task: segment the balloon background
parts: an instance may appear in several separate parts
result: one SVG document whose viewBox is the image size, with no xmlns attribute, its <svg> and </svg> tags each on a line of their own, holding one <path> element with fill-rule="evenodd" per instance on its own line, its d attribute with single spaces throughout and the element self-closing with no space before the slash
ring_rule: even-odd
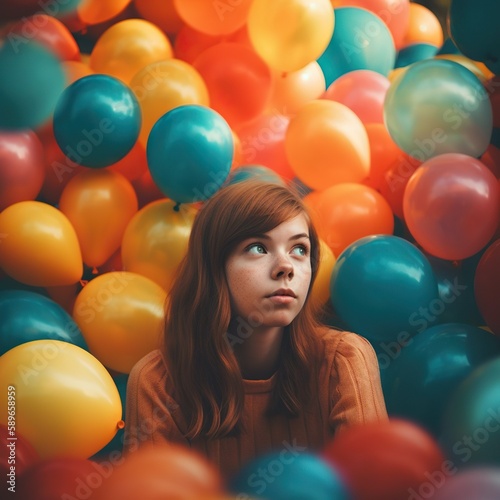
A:
<svg viewBox="0 0 500 500">
<path fill-rule="evenodd" d="M 500 98 L 498 24 L 500 9 L 497 0 L 275 0 L 212 1 L 208 0 L 78 0 L 50 2 L 4 0 L 0 14 L 0 375 L 4 395 L 0 399 L 0 433 L 3 451 L 9 448 L 8 402 L 16 398 L 17 474 L 19 493 L 34 500 L 66 495 L 89 498 L 155 498 L 159 495 L 214 500 L 248 498 L 320 500 L 335 499 L 469 498 L 469 491 L 500 498 L 500 403 L 498 385 L 500 374 Z M 281 462 L 279 452 L 258 457 L 227 482 L 201 457 L 182 447 L 142 449 L 127 459 L 121 455 L 128 372 L 139 358 L 159 345 L 169 287 L 185 251 L 195 213 L 224 184 L 256 177 L 297 187 L 310 211 L 321 238 L 321 263 L 311 299 L 324 308 L 327 323 L 365 335 L 377 353 L 390 423 L 364 427 L 326 444 L 321 454 L 301 453 L 292 463 Z M 279 477 L 262 492 L 249 488 L 251 474 L 280 469 Z M 3 454 L 0 469 L 9 476 Z"/>
</svg>

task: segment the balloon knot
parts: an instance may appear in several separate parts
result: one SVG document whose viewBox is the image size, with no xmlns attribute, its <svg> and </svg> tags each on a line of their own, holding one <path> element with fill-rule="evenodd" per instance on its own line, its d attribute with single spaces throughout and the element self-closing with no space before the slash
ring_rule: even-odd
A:
<svg viewBox="0 0 500 500">
<path fill-rule="evenodd" d="M 97 274 L 100 272 L 98 271 L 97 267 L 94 266 L 92 270 L 92 274 L 96 275 Z"/>
<path fill-rule="evenodd" d="M 180 207 L 181 203 L 179 202 L 177 202 L 175 206 L 173 208 L 174 211 L 178 212 L 180 211 Z"/>
<path fill-rule="evenodd" d="M 117 426 L 118 429 L 124 429 L 125 427 L 125 422 L 123 420 L 119 420 L 121 421 L 118 421 Z"/>
<path fill-rule="evenodd" d="M 88 284 L 88 280 L 80 280 L 80 285 L 83 287 Z"/>
</svg>

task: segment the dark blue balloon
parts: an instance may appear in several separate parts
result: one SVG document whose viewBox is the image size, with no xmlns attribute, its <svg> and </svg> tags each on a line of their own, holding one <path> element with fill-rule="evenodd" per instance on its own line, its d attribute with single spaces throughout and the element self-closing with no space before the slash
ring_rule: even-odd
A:
<svg viewBox="0 0 500 500">
<path fill-rule="evenodd" d="M 265 500 L 347 500 L 349 496 L 347 490 L 336 471 L 319 457 L 308 453 L 299 453 L 293 449 L 285 448 L 280 452 L 270 453 L 251 461 L 239 471 L 230 483 L 230 491 L 237 495 L 246 495 Z"/>
<path fill-rule="evenodd" d="M 342 7 L 334 9 L 335 17 L 335 27 L 329 44 L 317 61 L 325 76 L 326 88 L 340 76 L 353 70 L 366 69 L 374 71 L 386 76 L 393 70 L 396 56 L 396 51 L 393 38 L 387 26 L 382 19 L 370 11 L 357 7 Z"/>
<path fill-rule="evenodd" d="M 416 43 L 403 47 L 398 53 L 396 58 L 395 67 L 396 68 L 404 67 L 421 60 L 432 58 L 437 54 L 438 48 L 434 45 L 427 43 Z"/>
<path fill-rule="evenodd" d="M 229 125 L 220 114 L 208 107 L 200 105 L 181 105 L 165 113 L 154 125 L 148 137 L 147 146 L 147 158 L 150 173 L 156 185 L 171 200 L 181 203 L 189 203 L 206 200 L 216 193 L 225 181 L 230 171 L 234 152 L 233 136 Z"/>
<path fill-rule="evenodd" d="M 261 165 L 243 165 L 232 171 L 227 180 L 227 184 L 233 184 L 250 179 L 258 179 L 262 181 L 285 185 L 285 183 L 282 177 L 271 169 Z"/>
<path fill-rule="evenodd" d="M 79 79 L 65 89 L 58 102 L 54 113 L 53 124 L 54 136 L 61 150 L 75 163 L 92 168 L 103 168 L 119 161 L 132 149 L 138 138 L 141 125 L 141 113 L 138 101 L 131 89 L 117 78 L 102 74 L 92 74 Z"/>
<path fill-rule="evenodd" d="M 88 347 L 78 327 L 70 315 L 58 304 L 52 300 L 40 294 L 29 291 L 17 290 L 6 290 L 0 292 L 0 355 L 21 344 L 31 341 L 49 339 L 69 342 L 88 351 Z"/>
</svg>

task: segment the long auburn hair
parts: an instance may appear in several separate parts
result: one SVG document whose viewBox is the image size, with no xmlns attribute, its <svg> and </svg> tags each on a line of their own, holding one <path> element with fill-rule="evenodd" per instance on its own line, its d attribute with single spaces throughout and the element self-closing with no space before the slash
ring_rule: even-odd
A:
<svg viewBox="0 0 500 500">
<path fill-rule="evenodd" d="M 282 185 L 255 180 L 247 180 L 223 187 L 202 205 L 192 226 L 187 252 L 179 267 L 166 304 L 164 352 L 175 389 L 175 396 L 186 419 L 186 437 L 191 439 L 201 436 L 212 438 L 226 436 L 241 430 L 244 404 L 244 392 L 241 371 L 226 334 L 231 318 L 230 294 L 224 269 L 228 257 L 237 244 L 247 238 L 270 231 L 278 225 L 303 213 L 308 221 L 311 249 L 310 253 L 312 276 L 309 294 L 318 269 L 320 248 L 317 234 L 306 208 L 298 194 L 290 188 Z M 310 388 L 315 386 L 309 383 L 315 372 L 316 344 L 312 334 L 319 324 L 312 300 L 306 300 L 303 308 L 288 327 L 288 334 L 283 336 L 279 369 L 269 412 L 297 416 L 314 396 Z"/>
</svg>

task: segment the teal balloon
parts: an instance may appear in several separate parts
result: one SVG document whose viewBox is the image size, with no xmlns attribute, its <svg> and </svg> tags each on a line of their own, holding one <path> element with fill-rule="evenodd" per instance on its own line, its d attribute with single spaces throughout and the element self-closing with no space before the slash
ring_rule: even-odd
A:
<svg viewBox="0 0 500 500">
<path fill-rule="evenodd" d="M 318 456 L 309 453 L 299 452 L 285 443 L 283 450 L 266 454 L 251 461 L 238 472 L 229 485 L 229 490 L 240 498 L 247 498 L 247 496 L 264 500 L 348 500 L 350 497 L 339 475 L 334 469 Z"/>
<path fill-rule="evenodd" d="M 31 40 L 23 40 L 23 43 L 19 43 L 6 37 L 0 47 L 0 129 L 9 130 L 20 130 L 37 128 L 49 120 L 52 116 L 59 98 L 65 87 L 66 77 L 61 62 L 56 56 L 36 42 Z"/>
<path fill-rule="evenodd" d="M 434 324 L 439 320 L 439 316 L 429 311 L 426 315 L 421 317 L 422 324 L 432 325 L 412 338 L 403 346 L 385 344 L 379 352 L 378 357 L 381 370 L 385 372 L 383 379 L 384 394 L 388 413 L 392 416 L 411 420 L 423 427 L 435 437 L 439 438 L 443 431 L 443 413 L 452 393 L 467 376 L 484 363 L 500 355 L 500 338 L 476 326 L 460 323 Z"/>
<path fill-rule="evenodd" d="M 227 178 L 232 164 L 234 149 L 232 132 L 228 124 L 220 114 L 208 107 L 200 105 L 181 105 L 165 113 L 154 125 L 148 137 L 146 151 L 149 170 L 153 181 L 165 196 L 179 203 L 189 203 L 206 200 L 218 191 Z"/>
<path fill-rule="evenodd" d="M 335 19 L 335 26 L 331 40 L 323 53 L 317 60 L 325 77 L 326 88 L 340 76 L 353 70 L 366 69 L 374 71 L 386 76 L 394 69 L 396 51 L 393 38 L 387 26 L 380 17 L 365 9 L 356 7 L 342 7 L 334 9 Z"/>
<path fill-rule="evenodd" d="M 401 48 L 397 55 L 395 64 L 395 68 L 405 67 L 418 61 L 432 58 L 436 55 L 438 51 L 438 47 L 434 45 L 426 43 L 415 43 Z"/>
<path fill-rule="evenodd" d="M 61 149 L 74 163 L 93 168 L 102 168 L 111 165 L 126 156 L 138 139 L 142 118 L 138 101 L 131 89 L 117 78 L 102 74 L 92 74 L 79 79 L 65 89 L 58 102 L 54 113 L 53 128 L 56 141 Z"/>
<path fill-rule="evenodd" d="M 35 292 L 20 290 L 5 290 L 0 292 L 0 355 L 17 346 L 30 341 L 47 339 L 65 341 L 87 350 L 89 350 L 79 328 L 70 315 L 58 304 L 49 298 Z"/>
<path fill-rule="evenodd" d="M 435 156 L 447 153 L 460 153 L 479 158 L 486 150 L 490 142 L 493 123 L 491 104 L 486 91 L 480 80 L 469 70 L 459 63 L 442 59 L 427 59 L 411 65 L 393 81 L 387 92 L 384 104 L 384 118 L 389 133 L 398 146 L 408 154 L 422 162 Z"/>
<path fill-rule="evenodd" d="M 339 256 L 333 269 L 330 284 L 330 300 L 341 321 L 351 330 L 365 337 L 373 343 L 393 341 L 402 336 L 410 336 L 418 332 L 419 310 L 428 309 L 437 298 L 437 287 L 436 280 L 429 261 L 417 247 L 400 237 L 389 235 L 376 235 L 362 238 L 349 245 Z"/>
<path fill-rule="evenodd" d="M 227 180 L 227 184 L 233 184 L 252 179 L 256 179 L 267 182 L 283 185 L 286 185 L 282 177 L 271 169 L 261 165 L 242 165 L 232 171 Z"/>
<path fill-rule="evenodd" d="M 500 74 L 500 31 L 497 26 L 500 18 L 500 2 L 496 0 L 451 0 L 448 11 L 448 25 L 451 38 L 460 51 L 466 56 L 473 60 L 482 62 L 495 74 Z"/>
<path fill-rule="evenodd" d="M 460 51 L 456 46 L 451 38 L 447 37 L 444 41 L 442 45 L 439 49 L 437 53 L 437 55 L 446 55 L 450 54 L 455 55 L 461 55 Z"/>
<path fill-rule="evenodd" d="M 466 468 L 488 466 L 500 466 L 500 356 L 481 365 L 466 378 L 453 393 L 446 407 L 443 419 L 443 434 L 441 440 L 442 447 L 449 458 L 460 468 Z"/>
</svg>

